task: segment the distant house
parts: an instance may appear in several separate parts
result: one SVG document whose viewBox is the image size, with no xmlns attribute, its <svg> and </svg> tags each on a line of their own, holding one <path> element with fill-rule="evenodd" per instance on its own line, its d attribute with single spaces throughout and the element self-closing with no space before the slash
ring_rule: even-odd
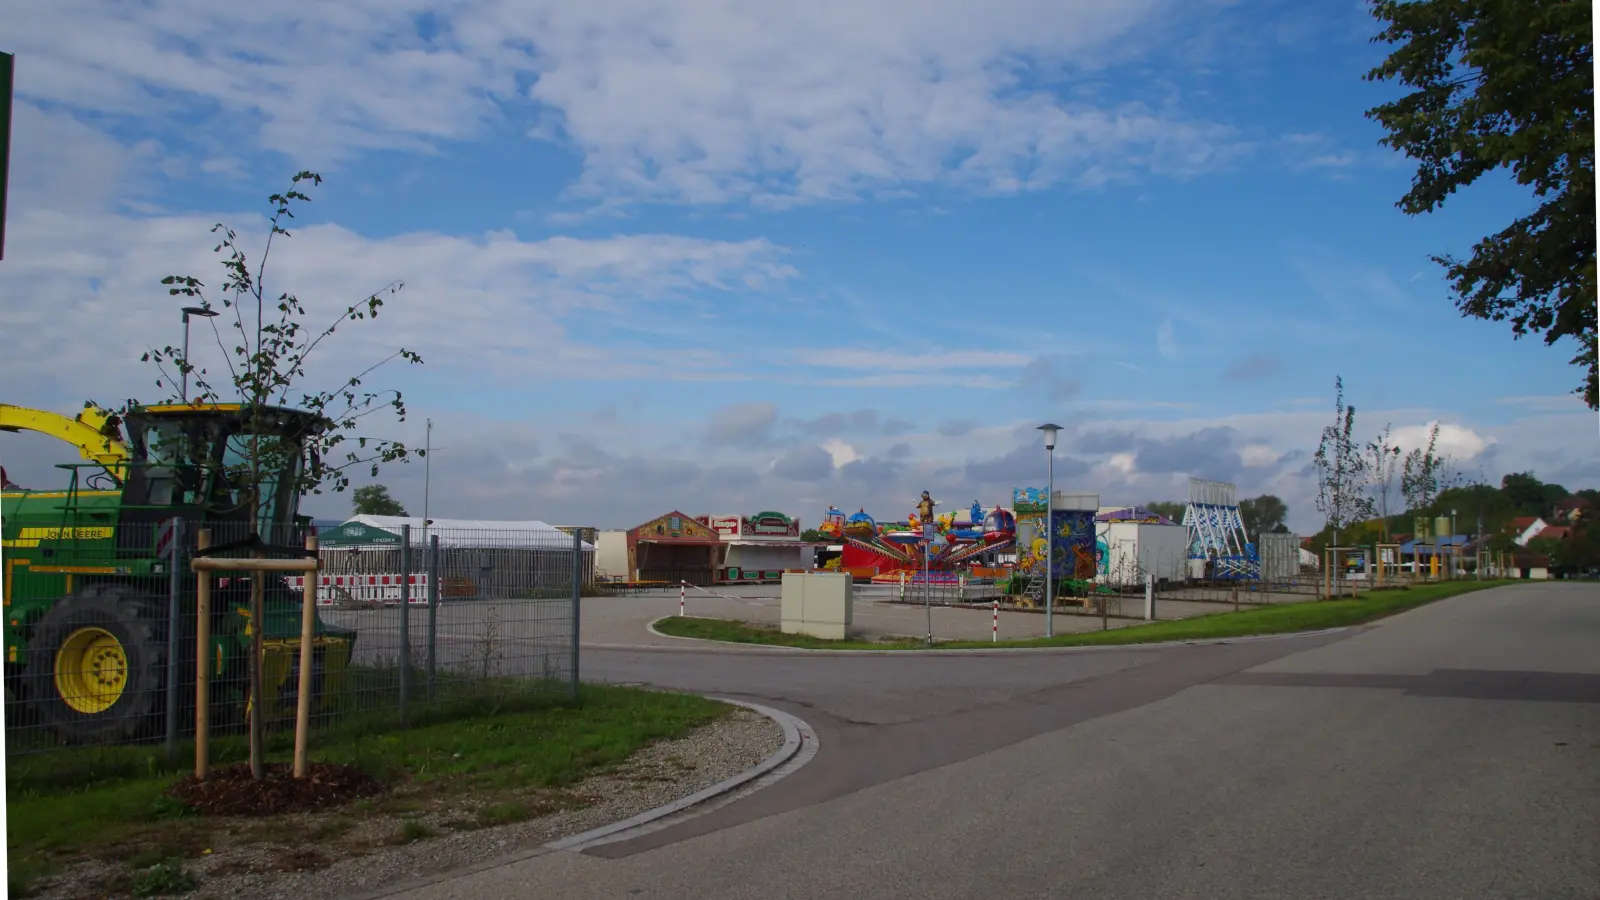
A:
<svg viewBox="0 0 1600 900">
<path fill-rule="evenodd" d="M 1519 517 L 1511 520 L 1508 530 L 1517 546 L 1526 546 L 1529 541 L 1538 536 L 1549 526 L 1541 517 Z"/>
<path fill-rule="evenodd" d="M 1553 506 L 1553 518 L 1560 522 L 1571 523 L 1580 518 L 1586 506 L 1586 501 L 1579 497 L 1568 497 L 1556 502 Z"/>
</svg>

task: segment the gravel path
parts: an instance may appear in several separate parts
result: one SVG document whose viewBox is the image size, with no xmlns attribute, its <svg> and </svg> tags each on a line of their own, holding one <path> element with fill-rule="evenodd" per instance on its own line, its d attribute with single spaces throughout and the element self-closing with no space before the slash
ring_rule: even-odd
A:
<svg viewBox="0 0 1600 900">
<path fill-rule="evenodd" d="M 513 824 L 475 827 L 486 803 L 429 804 L 424 812 L 363 816 L 346 830 L 330 835 L 343 820 L 338 812 L 290 817 L 282 833 L 301 836 L 299 840 L 249 843 L 222 847 L 184 864 L 200 881 L 191 897 L 271 900 L 346 896 L 373 891 L 394 883 L 472 865 L 635 816 L 711 786 L 755 766 L 783 746 L 783 729 L 763 715 L 738 707 L 731 714 L 685 737 L 650 745 L 613 772 L 591 778 L 567 790 L 541 792 L 531 803 L 544 803 L 555 809 Z M 38 884 L 37 900 L 125 896 L 129 882 L 112 867 L 88 861 L 48 884 Z M 405 832 L 430 836 L 396 846 Z M 581 807 L 561 809 L 563 801 L 584 803 Z M 106 888 L 117 879 L 124 892 Z"/>
</svg>

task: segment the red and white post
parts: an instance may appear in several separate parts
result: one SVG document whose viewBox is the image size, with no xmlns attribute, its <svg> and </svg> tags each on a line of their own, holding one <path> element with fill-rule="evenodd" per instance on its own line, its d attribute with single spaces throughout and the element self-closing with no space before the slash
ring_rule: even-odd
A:
<svg viewBox="0 0 1600 900">
<path fill-rule="evenodd" d="M 685 616 L 685 605 L 686 581 L 680 580 L 680 617 Z"/>
<path fill-rule="evenodd" d="M 997 598 L 992 603 L 993 616 L 992 635 L 992 642 L 998 642 L 998 624 L 999 602 Z"/>
</svg>

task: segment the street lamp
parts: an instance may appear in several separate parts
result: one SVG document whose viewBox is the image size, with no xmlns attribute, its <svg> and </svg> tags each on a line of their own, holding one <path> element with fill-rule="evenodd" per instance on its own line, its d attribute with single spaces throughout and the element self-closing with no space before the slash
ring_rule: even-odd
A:
<svg viewBox="0 0 1600 900">
<path fill-rule="evenodd" d="M 1053 488 L 1053 453 L 1061 427 L 1054 424 L 1045 424 L 1037 428 L 1043 432 L 1048 456 L 1047 510 L 1045 528 L 1046 548 L 1046 637 L 1053 637 L 1054 563 Z"/>
<path fill-rule="evenodd" d="M 1451 513 L 1450 543 L 1451 547 L 1451 578 L 1454 579 L 1460 574 L 1459 570 L 1460 566 L 1460 546 L 1455 542 L 1457 509 L 1452 508 Z"/>
<path fill-rule="evenodd" d="M 210 318 L 218 315 L 217 311 L 204 307 L 182 307 L 182 319 L 184 328 L 183 351 L 183 358 L 181 368 L 181 381 L 180 398 L 187 403 L 187 373 L 189 366 L 188 354 L 189 350 L 189 325 L 191 316 Z"/>
</svg>

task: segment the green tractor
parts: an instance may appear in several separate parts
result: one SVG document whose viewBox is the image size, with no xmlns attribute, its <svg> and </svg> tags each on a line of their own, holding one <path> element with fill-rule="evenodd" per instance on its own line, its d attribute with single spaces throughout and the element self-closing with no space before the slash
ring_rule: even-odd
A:
<svg viewBox="0 0 1600 900">
<path fill-rule="evenodd" d="M 136 407 L 117 417 L 89 405 L 76 417 L 0 404 L 0 431 L 31 431 L 55 436 L 77 447 L 86 462 L 60 466 L 71 473 L 66 489 L 31 490 L 11 483 L 0 473 L 0 564 L 3 584 L 7 727 L 42 726 L 64 743 L 120 743 L 162 736 L 171 715 L 182 733 L 192 732 L 196 677 L 196 577 L 186 564 L 201 529 L 210 529 L 217 556 L 234 557 L 289 548 L 311 525 L 298 511 L 300 467 L 318 462 L 307 440 L 327 424 L 314 414 L 289 408 L 187 403 Z M 222 729 L 243 726 L 254 713 L 248 703 L 251 571 L 214 574 L 210 647 L 212 722 Z M 302 593 L 269 572 L 263 587 L 264 723 L 292 718 L 296 700 Z M 317 616 L 313 652 L 313 709 L 322 712 L 341 686 L 357 633 L 329 626 Z M 276 470 L 263 473 L 258 503 L 237 483 L 240 465 L 261 442 L 272 442 Z M 175 674 L 177 707 L 168 710 L 169 674 Z M 172 640 L 174 584 L 178 598 L 176 642 Z M 175 532 L 183 545 L 169 553 Z"/>
</svg>

